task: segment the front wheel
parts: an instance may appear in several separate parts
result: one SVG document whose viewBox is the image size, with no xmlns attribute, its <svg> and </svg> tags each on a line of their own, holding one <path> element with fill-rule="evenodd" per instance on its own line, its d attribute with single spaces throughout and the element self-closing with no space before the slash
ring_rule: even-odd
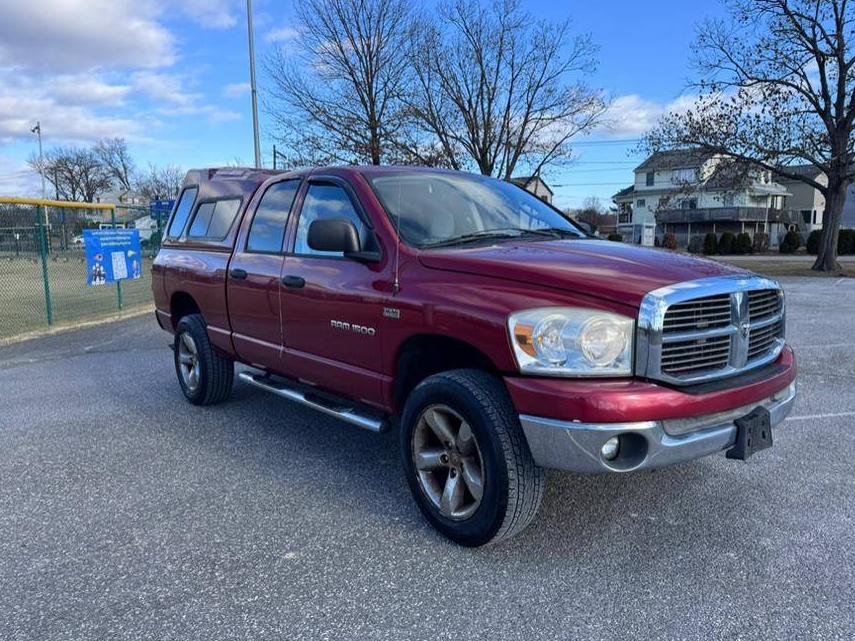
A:
<svg viewBox="0 0 855 641">
<path fill-rule="evenodd" d="M 400 443 L 404 469 L 412 493 L 422 512 L 435 528 L 462 546 L 478 546 L 512 537 L 524 529 L 536 514 L 543 495 L 544 471 L 535 465 L 509 396 L 501 381 L 488 373 L 476 370 L 455 370 L 431 376 L 417 386 L 408 399 L 403 412 Z"/>
<path fill-rule="evenodd" d="M 176 373 L 184 396 L 192 403 L 198 405 L 209 405 L 221 402 L 229 396 L 233 385 L 234 365 L 232 360 L 218 353 L 210 343 L 204 321 L 200 314 L 192 314 L 182 318 L 178 324 L 174 339 L 174 358 Z"/>
</svg>

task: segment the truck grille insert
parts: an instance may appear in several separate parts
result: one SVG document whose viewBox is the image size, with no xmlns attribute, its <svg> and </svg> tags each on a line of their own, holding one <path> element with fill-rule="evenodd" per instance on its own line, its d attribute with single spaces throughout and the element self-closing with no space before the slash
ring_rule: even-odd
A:
<svg viewBox="0 0 855 641">
<path fill-rule="evenodd" d="M 639 323 L 646 346 L 641 352 L 645 359 L 638 368 L 650 377 L 678 384 L 689 384 L 734 375 L 771 361 L 779 354 L 784 344 L 784 315 L 783 296 L 779 289 L 761 286 L 774 282 L 759 279 L 755 280 L 738 280 L 718 282 L 711 288 L 692 286 L 691 293 L 697 292 L 697 298 L 687 298 L 688 291 L 679 291 L 677 297 L 669 290 L 649 308 L 653 314 L 660 314 L 658 323 L 645 323 L 641 315 Z"/>
</svg>

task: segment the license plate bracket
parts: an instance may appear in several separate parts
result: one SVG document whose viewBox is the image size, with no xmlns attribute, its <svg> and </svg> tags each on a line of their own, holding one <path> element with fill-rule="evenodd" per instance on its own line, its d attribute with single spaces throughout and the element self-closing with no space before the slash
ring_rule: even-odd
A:
<svg viewBox="0 0 855 641">
<path fill-rule="evenodd" d="M 758 406 L 748 414 L 734 421 L 737 428 L 736 440 L 733 447 L 726 452 L 727 459 L 746 460 L 754 453 L 773 446 L 771 420 L 770 412 L 765 408 Z"/>
</svg>

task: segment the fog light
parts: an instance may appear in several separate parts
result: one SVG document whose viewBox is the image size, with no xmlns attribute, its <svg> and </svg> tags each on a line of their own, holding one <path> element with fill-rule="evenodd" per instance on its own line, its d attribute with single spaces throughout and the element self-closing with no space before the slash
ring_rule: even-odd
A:
<svg viewBox="0 0 855 641">
<path fill-rule="evenodd" d="M 608 439 L 601 448 L 601 454 L 604 459 L 609 461 L 613 460 L 618 456 L 620 444 L 619 437 L 615 436 Z"/>
</svg>

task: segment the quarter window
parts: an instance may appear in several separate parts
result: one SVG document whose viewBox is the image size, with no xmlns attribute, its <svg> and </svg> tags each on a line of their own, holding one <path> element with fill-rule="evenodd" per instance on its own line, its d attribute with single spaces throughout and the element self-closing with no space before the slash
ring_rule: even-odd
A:
<svg viewBox="0 0 855 641">
<path fill-rule="evenodd" d="M 308 189 L 299 220 L 294 252 L 298 254 L 306 254 L 326 256 L 342 256 L 341 252 L 321 252 L 310 248 L 308 244 L 308 231 L 311 224 L 314 220 L 337 219 L 344 219 L 354 224 L 363 247 L 366 245 L 367 227 L 357 213 L 351 200 L 345 190 L 337 185 L 323 184 L 311 184 Z"/>
<path fill-rule="evenodd" d="M 284 236 L 289 214 L 299 186 L 299 180 L 290 180 L 274 184 L 268 188 L 261 200 L 252 223 L 247 244 L 247 251 L 259 253 L 278 253 L 282 251 Z"/>
<path fill-rule="evenodd" d="M 240 199 L 229 199 L 200 204 L 188 233 L 188 237 L 197 238 L 223 239 L 227 234 L 237 215 L 240 205 Z"/>
<path fill-rule="evenodd" d="M 171 221 L 167 235 L 170 237 L 177 237 L 181 235 L 187 222 L 198 192 L 197 188 L 189 188 L 184 190 L 180 198 Z"/>
</svg>

